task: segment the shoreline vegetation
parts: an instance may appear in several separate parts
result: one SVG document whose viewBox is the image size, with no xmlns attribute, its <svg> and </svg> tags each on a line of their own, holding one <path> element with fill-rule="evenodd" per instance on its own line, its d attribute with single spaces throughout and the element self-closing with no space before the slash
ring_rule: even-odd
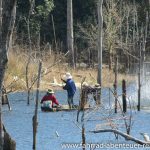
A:
<svg viewBox="0 0 150 150">
<path fill-rule="evenodd" d="M 92 68 L 86 67 L 84 63 L 78 64 L 79 66 L 75 69 L 68 67 L 66 59 L 62 54 L 54 54 L 47 52 L 42 55 L 40 59 L 42 60 L 42 75 L 41 79 L 40 88 L 41 90 L 45 90 L 49 88 L 53 88 L 55 90 L 62 89 L 60 85 L 64 84 L 61 80 L 61 78 L 66 72 L 70 72 L 71 73 L 76 84 L 78 88 L 80 88 L 82 79 L 85 77 L 85 82 L 89 85 L 95 85 L 97 82 L 97 68 Z M 26 86 L 26 67 L 28 60 L 28 55 L 17 47 L 19 49 L 12 49 L 9 54 L 9 60 L 8 65 L 6 71 L 4 82 L 4 86 L 9 90 L 16 91 L 24 91 L 27 89 Z M 36 54 L 33 53 L 30 60 L 29 64 L 28 75 L 29 85 L 31 85 L 36 78 L 37 77 L 38 67 L 39 56 L 35 53 Z M 103 65 L 102 76 L 102 87 L 113 87 L 115 76 L 114 71 L 108 69 L 107 65 Z M 126 79 L 127 83 L 130 82 L 134 81 L 138 78 L 136 76 L 123 74 L 118 73 L 118 85 L 121 85 L 122 79 Z M 35 83 L 32 89 L 36 89 L 36 81 Z M 61 60 L 59 61 L 56 60 Z"/>
</svg>

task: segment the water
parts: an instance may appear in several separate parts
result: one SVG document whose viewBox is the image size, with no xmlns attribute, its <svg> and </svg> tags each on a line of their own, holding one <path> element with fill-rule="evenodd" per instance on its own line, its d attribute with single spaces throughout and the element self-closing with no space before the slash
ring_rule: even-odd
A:
<svg viewBox="0 0 150 150">
<path fill-rule="evenodd" d="M 39 106 L 38 113 L 38 121 L 37 144 L 37 150 L 56 150 L 67 149 L 72 150 L 69 148 L 62 148 L 62 143 L 75 143 L 80 144 L 82 140 L 81 131 L 82 124 L 81 119 L 82 113 L 80 113 L 79 119 L 79 123 L 76 122 L 77 111 L 72 111 L 48 112 L 46 113 L 41 111 Z M 22 92 L 17 93 L 11 94 L 10 93 L 9 98 L 12 109 L 10 112 L 6 104 L 3 108 L 3 119 L 6 129 L 10 134 L 17 144 L 17 150 L 32 150 L 32 139 L 33 135 L 32 128 L 32 118 L 34 113 L 35 105 L 35 101 L 31 99 L 31 104 L 27 107 L 26 93 Z M 134 143 L 129 141 L 125 141 L 122 137 L 119 136 L 119 140 L 115 140 L 114 134 L 110 133 L 103 133 L 95 134 L 88 132 L 95 129 L 97 125 L 106 122 L 101 119 L 103 118 L 107 118 L 109 114 L 112 118 L 120 117 L 117 115 L 103 107 L 104 108 L 92 110 L 85 112 L 85 119 L 86 139 L 86 143 L 100 143 Z M 133 124 L 131 134 L 140 139 L 143 139 L 139 132 L 146 132 L 150 134 L 150 123 L 149 119 L 150 113 L 149 111 L 144 111 L 138 112 L 134 111 L 132 112 L 133 118 Z M 62 91 L 57 91 L 56 94 L 57 99 L 59 100 L 61 104 L 67 104 L 67 99 L 66 92 Z M 107 89 L 103 90 L 104 103 L 108 103 L 109 99 L 107 99 L 109 94 Z M 74 98 L 76 104 L 78 104 L 79 98 L 79 90 Z M 40 99 L 46 93 L 40 92 Z M 124 127 L 120 126 L 119 129 L 124 131 Z M 122 123 L 122 121 L 116 121 L 115 119 L 115 123 Z M 79 148 L 79 145 L 77 145 L 78 148 L 72 148 L 72 149 L 81 149 L 81 147 Z M 104 149 L 110 149 L 109 147 Z"/>
</svg>

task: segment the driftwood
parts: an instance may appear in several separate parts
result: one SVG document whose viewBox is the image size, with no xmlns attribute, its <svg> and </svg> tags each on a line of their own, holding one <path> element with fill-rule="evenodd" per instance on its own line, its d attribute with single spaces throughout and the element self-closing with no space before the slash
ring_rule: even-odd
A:
<svg viewBox="0 0 150 150">
<path fill-rule="evenodd" d="M 100 129 L 102 130 L 91 131 L 89 132 L 97 133 L 108 132 L 112 132 L 116 134 L 121 135 L 123 137 L 127 140 L 129 140 L 139 144 L 142 145 L 146 144 L 146 145 L 150 144 L 150 142 L 147 142 L 136 138 L 132 136 L 122 132 L 123 131 L 121 131 L 114 129 Z"/>
</svg>

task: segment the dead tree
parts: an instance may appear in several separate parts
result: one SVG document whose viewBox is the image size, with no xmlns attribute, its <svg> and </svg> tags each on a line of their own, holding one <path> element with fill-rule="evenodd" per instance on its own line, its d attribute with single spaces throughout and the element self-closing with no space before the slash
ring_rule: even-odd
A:
<svg viewBox="0 0 150 150">
<path fill-rule="evenodd" d="M 126 140 L 130 140 L 135 142 L 136 143 L 141 144 L 139 145 L 144 145 L 148 144 L 146 145 L 150 144 L 150 143 L 136 138 L 132 136 L 122 132 L 123 131 L 121 131 L 114 129 L 100 129 L 102 130 L 91 131 L 89 132 L 97 133 L 110 132 L 112 132 L 116 134 L 120 135 L 126 139 Z"/>
<path fill-rule="evenodd" d="M 32 45 L 31 41 L 30 26 L 30 17 L 33 11 L 34 7 L 34 0 L 29 0 L 30 4 L 29 12 L 28 17 L 26 21 L 27 25 L 28 39 L 29 46 L 28 53 L 28 58 L 26 66 L 26 84 L 28 96 L 27 97 L 27 103 L 29 106 L 30 102 L 30 97 L 31 89 L 29 83 L 29 67 L 31 59 L 31 52 L 32 48 L 31 43 Z"/>
<path fill-rule="evenodd" d="M 4 77 L 5 71 L 7 65 L 8 59 L 8 53 L 9 49 L 10 41 L 14 26 L 16 13 L 16 0 L 0 0 L 0 91 L 2 91 L 2 85 Z M 2 115 L 2 99 L 0 102 L 0 148 L 1 150 L 3 149 L 3 145 L 4 141 L 3 134 Z"/>
<path fill-rule="evenodd" d="M 81 99 L 79 103 L 79 108 L 77 114 L 77 122 L 78 120 L 80 111 L 82 110 L 82 115 L 81 119 L 82 125 L 82 146 L 83 150 L 85 150 L 86 139 L 85 134 L 85 128 L 84 121 L 84 117 L 85 111 L 84 113 L 85 109 L 85 106 L 87 102 L 87 94 L 85 90 L 83 90 L 83 84 L 86 78 L 87 77 L 84 77 L 81 83 L 81 96 L 80 94 Z"/>
<path fill-rule="evenodd" d="M 6 54 L 6 50 L 2 50 L 2 7 L 3 9 L 2 4 L 2 0 L 0 0 L 0 54 L 7 55 Z M 0 67 L 0 89 L 2 89 L 2 84 L 4 76 L 5 68 L 7 62 L 7 58 L 5 55 L 6 58 L 1 57 L 3 58 L 3 62 L 1 58 L 0 61 L 1 59 L 0 64 L 1 62 Z M 3 142 L 2 127 L 2 103 L 0 100 L 0 149 L 3 149 Z M 1 66 L 2 64 L 2 68 Z M 0 55 L 1 56 L 3 55 Z"/>
<path fill-rule="evenodd" d="M 125 114 L 127 110 L 127 106 L 126 95 L 126 81 L 124 80 L 122 80 L 122 99 L 123 107 L 123 111 Z"/>
<path fill-rule="evenodd" d="M 39 92 L 40 82 L 41 72 L 42 64 L 43 63 L 39 62 L 38 76 L 37 85 L 36 98 L 35 113 L 33 117 L 33 150 L 36 150 L 36 140 L 37 126 L 38 122 L 37 124 L 37 116 L 38 106 Z"/>
<path fill-rule="evenodd" d="M 7 104 L 8 104 L 8 107 L 10 111 L 11 109 L 9 101 L 7 94 L 6 88 L 5 88 L 3 84 L 2 91 L 2 98 L 1 96 L 2 100 L 2 105 Z"/>
<path fill-rule="evenodd" d="M 102 37 L 103 33 L 103 14 L 102 10 L 103 0 L 99 0 L 98 3 L 98 76 L 97 80 L 101 87 L 102 83 L 101 83 L 102 81 L 102 43 L 103 35 Z M 101 91 L 100 89 L 99 101 L 100 103 L 101 95 Z"/>
<path fill-rule="evenodd" d="M 101 86 L 102 76 L 102 41 L 103 27 L 103 17 L 102 8 L 103 0 L 99 0 L 98 3 L 98 82 Z"/>
<path fill-rule="evenodd" d="M 69 62 L 72 67 L 75 68 L 75 64 L 74 53 L 74 48 L 73 41 L 74 43 L 73 28 L 73 13 L 72 4 L 72 0 L 67 0 L 67 43 L 68 47 L 67 45 L 68 51 L 70 51 L 70 55 Z"/>
<path fill-rule="evenodd" d="M 115 63 L 115 75 L 114 88 L 114 92 L 116 96 L 117 94 L 117 88 L 118 80 L 117 82 L 118 70 L 118 58 L 116 56 L 115 60 L 116 58 Z M 117 113 L 117 100 L 115 96 L 115 113 Z"/>
<path fill-rule="evenodd" d="M 137 110 L 140 111 L 141 103 L 141 44 L 140 42 L 139 56 L 139 66 L 138 79 L 138 101 Z"/>
</svg>

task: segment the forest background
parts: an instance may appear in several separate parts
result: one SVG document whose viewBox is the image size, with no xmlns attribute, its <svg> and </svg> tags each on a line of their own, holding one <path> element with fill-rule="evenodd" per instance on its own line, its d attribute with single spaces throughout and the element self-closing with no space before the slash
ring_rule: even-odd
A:
<svg viewBox="0 0 150 150">
<path fill-rule="evenodd" d="M 98 27 L 97 0 L 73 0 L 73 17 L 74 39 L 74 56 L 76 69 L 74 70 L 70 65 L 67 47 L 67 0 L 43 0 L 29 1 L 19 0 L 17 3 L 17 14 L 14 32 L 12 38 L 11 47 L 9 55 L 9 62 L 5 77 L 5 84 L 7 85 L 13 81 L 14 79 L 18 81 L 14 86 L 15 88 L 24 89 L 27 85 L 27 80 L 35 81 L 34 80 L 37 74 L 38 65 L 37 64 L 39 57 L 43 62 L 43 70 L 45 73 L 42 84 L 44 88 L 49 86 L 49 83 L 54 81 L 56 79 L 59 83 L 61 75 L 68 71 L 72 73 L 76 82 L 80 82 L 85 75 L 87 80 L 91 84 L 95 83 L 97 78 L 97 73 L 98 51 L 97 47 Z M 103 5 L 103 15 L 104 19 L 103 26 L 103 78 L 102 84 L 105 86 L 109 86 L 113 84 L 114 80 L 114 72 L 113 74 L 115 58 L 117 55 L 119 64 L 120 82 L 126 75 L 126 79 L 132 80 L 131 75 L 128 79 L 127 75 L 137 71 L 137 67 L 139 62 L 139 58 L 146 62 L 150 60 L 149 54 L 150 50 L 150 25 L 149 21 L 150 11 L 150 0 L 104 0 Z M 29 77 L 27 78 L 27 72 Z M 30 62 L 29 59 L 29 54 L 30 56 Z"/>
</svg>

